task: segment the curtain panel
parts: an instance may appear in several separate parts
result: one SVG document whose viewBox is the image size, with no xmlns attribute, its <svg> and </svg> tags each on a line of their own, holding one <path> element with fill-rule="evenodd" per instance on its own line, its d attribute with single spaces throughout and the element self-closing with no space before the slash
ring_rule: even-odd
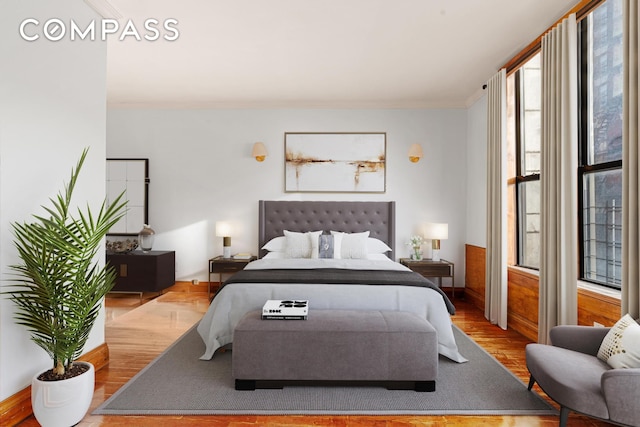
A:
<svg viewBox="0 0 640 427">
<path fill-rule="evenodd" d="M 640 190 L 640 175 L 639 171 L 640 155 L 638 147 L 638 122 L 640 118 L 639 114 L 638 87 L 639 76 L 638 71 L 638 47 L 639 41 L 638 26 L 639 18 L 638 0 L 623 0 L 623 101 L 623 152 L 622 227 L 623 236 L 622 241 L 622 282 L 621 315 L 628 313 L 635 318 L 640 317 L 640 204 L 639 200 Z"/>
<path fill-rule="evenodd" d="M 487 226 L 485 294 L 485 316 L 492 324 L 496 324 L 503 329 L 507 328 L 507 233 L 506 172 L 506 70 L 502 69 L 488 81 L 487 116 Z"/>
<path fill-rule="evenodd" d="M 542 37 L 541 62 L 542 75 L 541 136 L 541 241 L 538 338 L 539 343 L 549 343 L 548 332 L 555 325 L 577 323 L 577 175 L 577 90 L 577 29 L 574 13 Z"/>
</svg>

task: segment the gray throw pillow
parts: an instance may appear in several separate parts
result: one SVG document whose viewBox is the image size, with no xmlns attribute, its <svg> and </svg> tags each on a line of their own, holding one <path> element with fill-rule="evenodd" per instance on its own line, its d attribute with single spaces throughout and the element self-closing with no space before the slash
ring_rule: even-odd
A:
<svg viewBox="0 0 640 427">
<path fill-rule="evenodd" d="M 334 236 L 330 235 L 319 235 L 319 246 L 318 248 L 319 252 L 319 258 L 334 258 Z"/>
</svg>

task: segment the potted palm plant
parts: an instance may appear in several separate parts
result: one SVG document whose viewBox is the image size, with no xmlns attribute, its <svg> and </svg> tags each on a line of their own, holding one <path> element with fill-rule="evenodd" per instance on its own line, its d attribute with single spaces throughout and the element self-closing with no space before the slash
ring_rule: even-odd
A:
<svg viewBox="0 0 640 427">
<path fill-rule="evenodd" d="M 75 362 L 81 354 L 100 310 L 103 298 L 113 287 L 116 275 L 112 267 L 99 265 L 98 259 L 103 239 L 108 231 L 123 215 L 126 202 L 122 202 L 122 194 L 109 205 L 104 200 L 96 216 L 88 206 L 72 211 L 72 196 L 82 166 L 88 153 L 85 148 L 64 189 L 56 197 L 50 199 L 50 207 L 43 206 L 45 215 L 33 215 L 32 221 L 13 223 L 14 243 L 20 259 L 20 264 L 9 266 L 16 278 L 7 292 L 16 307 L 14 317 L 17 323 L 26 327 L 31 335 L 31 339 L 51 357 L 53 365 L 49 370 L 34 376 L 32 383 L 32 405 L 35 417 L 42 426 L 68 426 L 77 424 L 88 410 L 94 392 L 94 368 L 89 362 Z"/>
</svg>

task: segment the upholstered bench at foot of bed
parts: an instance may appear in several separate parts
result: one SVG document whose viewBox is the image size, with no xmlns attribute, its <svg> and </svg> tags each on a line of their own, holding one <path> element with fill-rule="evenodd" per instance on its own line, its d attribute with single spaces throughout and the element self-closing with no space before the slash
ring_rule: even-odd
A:
<svg viewBox="0 0 640 427">
<path fill-rule="evenodd" d="M 307 320 L 262 320 L 260 311 L 251 312 L 244 316 L 235 329 L 232 347 L 232 375 L 238 390 L 253 390 L 263 382 L 320 381 L 399 383 L 410 383 L 416 391 L 434 391 L 438 368 L 437 333 L 428 321 L 412 313 L 392 311 L 317 310 L 310 309 Z"/>
</svg>

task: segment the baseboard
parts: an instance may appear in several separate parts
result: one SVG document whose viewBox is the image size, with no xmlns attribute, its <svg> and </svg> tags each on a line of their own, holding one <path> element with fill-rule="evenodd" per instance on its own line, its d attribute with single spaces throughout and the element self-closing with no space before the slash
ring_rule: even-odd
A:
<svg viewBox="0 0 640 427">
<path fill-rule="evenodd" d="M 452 302 L 455 302 L 455 299 L 458 299 L 463 297 L 465 293 L 465 289 L 460 287 L 454 287 L 456 288 L 448 287 L 441 287 L 441 289 Z"/>
<path fill-rule="evenodd" d="M 32 415 L 31 396 L 31 386 L 29 386 L 11 396 L 0 403 L 0 426 L 12 427 L 15 426 L 27 418 Z M 107 365 L 109 361 L 109 352 L 107 344 L 104 343 L 91 351 L 82 355 L 79 360 L 92 363 L 97 371 Z"/>
<path fill-rule="evenodd" d="M 22 421 L 32 415 L 31 398 L 31 388 L 29 385 L 28 387 L 11 396 L 0 403 L 0 425 L 10 427 L 15 426 Z"/>
<path fill-rule="evenodd" d="M 198 293 L 207 293 L 209 290 L 209 282 L 202 281 L 195 285 L 191 282 L 183 281 L 176 281 L 174 285 L 168 288 L 163 291 L 164 293 L 169 292 L 175 292 Z M 210 287 L 212 293 L 218 289 L 220 284 L 217 282 L 211 282 L 211 289 Z"/>
<path fill-rule="evenodd" d="M 473 289 L 469 288 L 465 288 L 464 292 L 464 296 L 465 300 L 471 303 L 475 307 L 483 311 L 485 310 L 485 305 L 484 294 L 479 294 Z"/>
<path fill-rule="evenodd" d="M 78 360 L 92 363 L 96 371 L 97 371 L 108 365 L 109 361 L 109 353 L 108 344 L 104 343 L 89 352 L 82 355 Z"/>
</svg>

